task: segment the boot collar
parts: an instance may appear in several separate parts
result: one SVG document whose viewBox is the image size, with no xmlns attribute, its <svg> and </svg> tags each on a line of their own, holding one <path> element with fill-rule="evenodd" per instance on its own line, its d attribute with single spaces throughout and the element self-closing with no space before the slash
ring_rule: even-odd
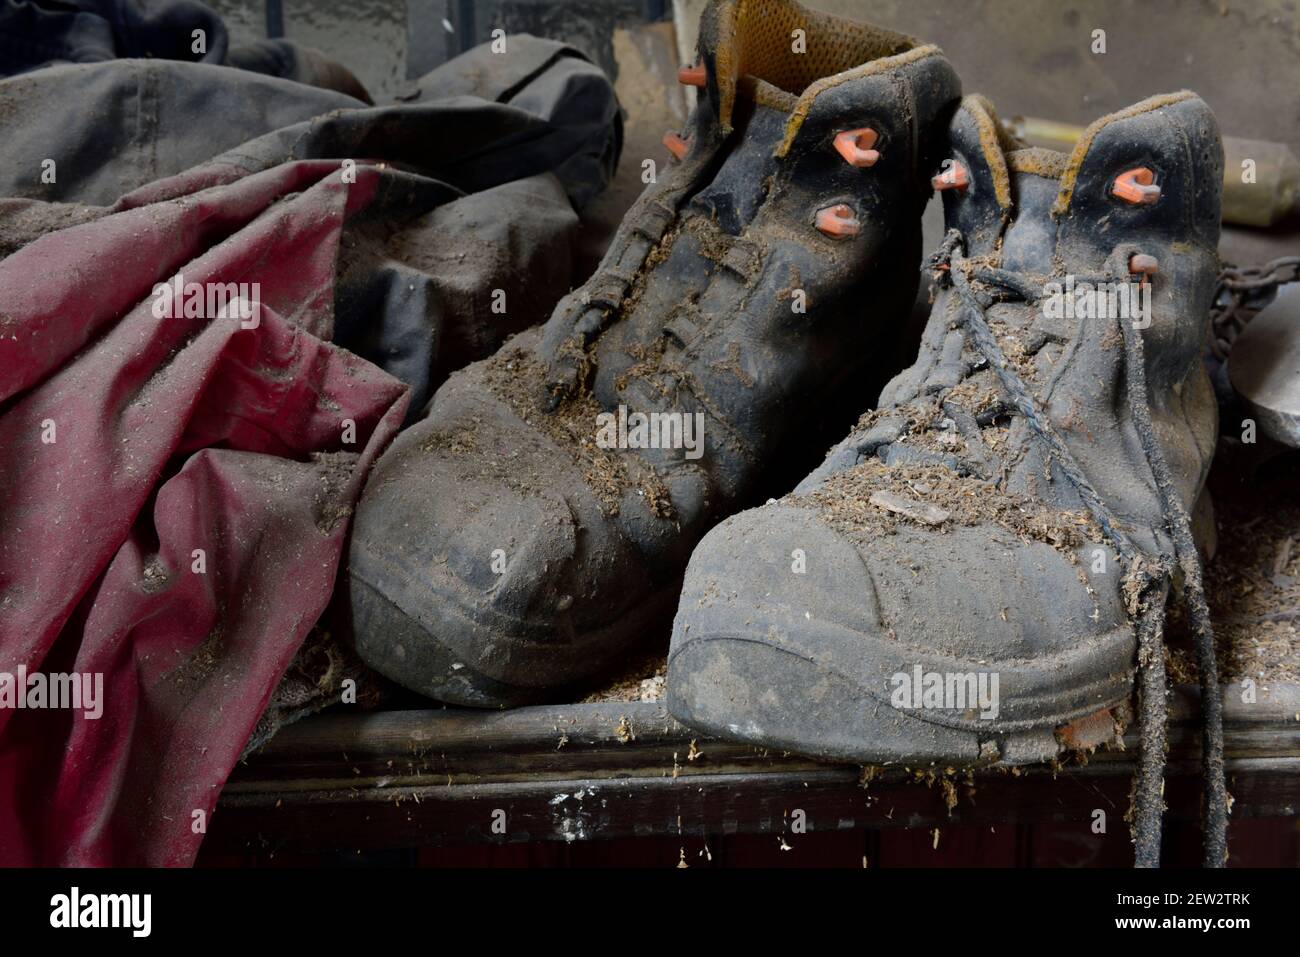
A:
<svg viewBox="0 0 1300 957">
<path fill-rule="evenodd" d="M 809 85 L 799 97 L 788 121 L 785 138 L 775 154 L 779 157 L 785 157 L 795 140 L 804 121 L 812 109 L 817 98 L 828 91 L 841 85 L 866 77 L 900 69 L 908 64 L 933 56 L 941 56 L 942 52 L 939 47 L 932 45 L 921 45 L 897 54 L 863 63 L 856 67 L 818 80 Z"/>
<path fill-rule="evenodd" d="M 1135 206 L 1141 206 L 1143 193 L 1155 185 L 1142 170 L 1182 181 L 1177 187 L 1180 196 L 1166 198 L 1167 205 L 1176 206 L 1169 216 L 1181 229 L 1217 228 L 1217 219 L 1206 223 L 1204 204 L 1192 197 L 1216 191 L 1220 176 L 1219 161 L 1207 153 L 1209 182 L 1199 182 L 1203 175 L 1195 151 L 1218 136 L 1209 108 L 1190 90 L 1153 96 L 1096 120 L 1084 130 L 1070 153 L 1027 147 L 1006 130 L 988 100 L 976 94 L 964 97 L 954 122 L 954 141 L 962 139 L 961 125 L 975 128 L 978 157 L 971 157 L 987 166 L 985 173 L 1004 223 L 1010 219 L 1013 205 L 1011 174 L 1030 174 L 1059 182 L 1050 217 L 1058 222 L 1079 205 L 1095 205 L 1099 197 L 1079 195 L 1080 182 L 1101 177 L 1112 194 L 1117 181 L 1125 177 L 1132 182 L 1118 186 Z M 1129 156 L 1116 136 L 1106 135 L 1113 127 L 1163 111 L 1179 147 L 1163 158 L 1167 169 L 1153 170 L 1136 154 Z M 1159 157 L 1151 156 L 1145 162 L 1156 165 Z M 1154 204 L 1160 194 L 1158 187 L 1150 201 Z M 1156 137 L 1149 134 L 1142 138 L 1153 142 Z M 965 171 L 978 177 L 981 171 Z"/>
<path fill-rule="evenodd" d="M 1088 126 L 1079 139 L 1070 155 L 1063 173 L 1056 203 L 1052 211 L 1053 218 L 1060 219 L 1069 210 L 1080 173 L 1100 133 L 1111 125 L 1124 120 L 1180 103 L 1198 99 L 1194 93 L 1185 90 L 1174 93 L 1152 96 L 1124 109 L 1101 117 Z"/>
</svg>

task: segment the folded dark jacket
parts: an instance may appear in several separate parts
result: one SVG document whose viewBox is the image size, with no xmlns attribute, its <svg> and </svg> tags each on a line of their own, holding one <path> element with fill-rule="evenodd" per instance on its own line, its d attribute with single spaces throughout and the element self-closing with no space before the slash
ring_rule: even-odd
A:
<svg viewBox="0 0 1300 957">
<path fill-rule="evenodd" d="M 93 59 L 82 28 L 106 50 L 157 51 L 122 43 L 119 24 L 76 14 L 60 22 L 77 41 L 51 65 L 0 79 L 0 359 L 0 675 L 68 675 L 103 681 L 96 718 L 74 709 L 0 708 L 0 857 L 0 864 L 186 864 L 193 861 L 223 784 L 294 653 L 329 602 L 353 507 L 372 461 L 451 369 L 492 352 L 507 335 L 543 318 L 572 283 L 576 212 L 611 176 L 620 144 L 617 103 L 604 76 L 567 46 L 514 36 L 515 54 L 484 75 L 483 51 L 473 51 L 417 82 L 401 102 L 373 107 L 347 95 L 224 65 L 163 59 Z M 232 285 L 258 291 L 259 321 L 251 327 L 231 315 L 159 316 L 160 284 Z M 158 17 L 127 25 L 148 35 Z"/>
</svg>

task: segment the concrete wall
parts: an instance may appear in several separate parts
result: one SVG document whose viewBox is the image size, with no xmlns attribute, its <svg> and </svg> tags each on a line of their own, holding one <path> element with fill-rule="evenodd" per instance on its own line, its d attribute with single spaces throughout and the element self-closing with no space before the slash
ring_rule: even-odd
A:
<svg viewBox="0 0 1300 957">
<path fill-rule="evenodd" d="M 1290 143 L 1300 153 L 1300 5 L 1294 0 L 924 0 L 805 0 L 806 6 L 888 27 L 940 45 L 961 75 L 965 91 L 985 93 L 1003 116 L 1026 115 L 1082 124 L 1155 93 L 1194 89 L 1216 110 L 1225 134 Z M 702 0 L 673 0 L 683 60 L 691 57 Z M 1092 53 L 1093 30 L 1105 30 L 1106 53 Z"/>
</svg>

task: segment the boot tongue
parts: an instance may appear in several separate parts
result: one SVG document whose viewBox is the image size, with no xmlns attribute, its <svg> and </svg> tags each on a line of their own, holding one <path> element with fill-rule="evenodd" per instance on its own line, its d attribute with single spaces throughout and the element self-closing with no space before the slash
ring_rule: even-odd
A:
<svg viewBox="0 0 1300 957">
<path fill-rule="evenodd" d="M 730 134 L 739 80 L 748 74 L 796 97 L 815 81 L 851 69 L 869 61 L 907 51 L 918 45 L 912 37 L 807 9 L 791 0 L 713 0 L 701 15 L 698 49 L 717 94 L 714 105 L 723 134 Z"/>
<path fill-rule="evenodd" d="M 1054 272 L 1056 249 L 1056 226 L 1049 215 L 1058 195 L 1060 177 L 1067 165 L 1068 155 L 1054 150 L 1039 148 L 1022 148 L 1005 153 L 1006 164 L 1010 174 L 1015 201 L 1014 212 L 1005 232 L 1001 249 L 1001 266 L 1005 269 L 1033 274 L 1046 275 Z"/>
<path fill-rule="evenodd" d="M 1059 180 L 1067 169 L 1069 157 L 1065 152 L 1039 147 L 1026 147 L 1013 150 L 1006 153 L 1007 166 L 1013 174 L 1032 175 L 1047 179 Z"/>
</svg>

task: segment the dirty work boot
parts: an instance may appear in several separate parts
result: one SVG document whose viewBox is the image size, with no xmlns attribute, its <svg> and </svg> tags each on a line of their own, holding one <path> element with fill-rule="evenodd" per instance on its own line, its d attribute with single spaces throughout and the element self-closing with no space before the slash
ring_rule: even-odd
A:
<svg viewBox="0 0 1300 957">
<path fill-rule="evenodd" d="M 1071 154 L 1016 148 L 982 98 L 967 97 L 951 123 L 951 154 L 936 174 L 950 233 L 933 263 L 939 287 L 917 362 L 886 386 L 877 408 L 788 497 L 731 517 L 708 533 L 691 557 L 673 633 L 667 680 L 669 709 L 685 724 L 719 736 L 820 756 L 864 762 L 1025 763 L 1111 740 L 1132 687 L 1140 632 L 1158 633 L 1167 571 L 1199 576 L 1195 553 L 1187 554 L 1187 518 L 1204 486 L 1215 444 L 1217 408 L 1201 357 L 1218 264 L 1221 145 L 1213 114 L 1198 97 L 1185 93 L 1151 98 L 1094 123 Z"/>
<path fill-rule="evenodd" d="M 938 49 L 874 27 L 818 14 L 781 0 L 735 0 L 712 3 L 703 14 L 698 65 L 682 69 L 681 81 L 700 86 L 690 130 L 666 139 L 679 157 L 631 208 L 595 276 L 562 301 L 543 328 L 513 338 L 498 354 L 453 376 L 436 394 L 425 418 L 400 436 L 373 472 L 355 518 L 347 589 L 356 647 L 369 665 L 410 689 L 450 703 L 496 707 L 539 701 L 620 661 L 633 641 L 669 624 L 689 551 L 711 525 L 751 500 L 774 461 L 816 462 L 818 452 L 800 447 L 811 422 L 834 408 L 857 414 L 842 398 L 857 389 L 876 351 L 910 311 L 920 262 L 920 218 L 947 124 L 960 95 L 958 79 Z"/>
</svg>

